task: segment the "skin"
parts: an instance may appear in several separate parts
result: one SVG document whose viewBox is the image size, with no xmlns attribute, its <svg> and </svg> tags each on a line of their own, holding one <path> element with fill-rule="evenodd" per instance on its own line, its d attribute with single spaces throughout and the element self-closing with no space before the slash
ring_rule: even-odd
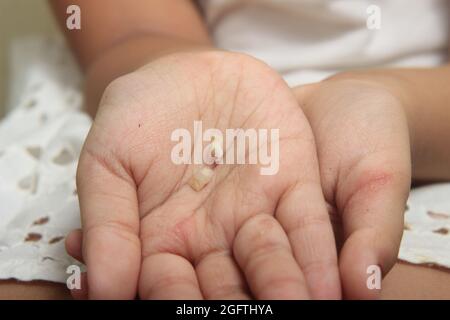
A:
<svg viewBox="0 0 450 320">
<path fill-rule="evenodd" d="M 300 106 L 305 113 L 312 128 L 316 142 L 323 191 L 326 201 L 334 210 L 334 223 L 338 246 L 340 247 L 339 260 L 344 297 L 352 299 L 362 297 L 376 298 L 377 292 L 366 288 L 364 281 L 367 265 L 378 264 L 385 275 L 396 261 L 403 229 L 404 204 L 409 192 L 411 175 L 415 180 L 445 180 L 450 178 L 450 152 L 446 146 L 450 140 L 450 114 L 448 110 L 449 91 L 441 84 L 450 78 L 448 65 L 439 68 L 429 69 L 383 70 L 369 70 L 339 74 L 319 83 L 293 88 Z"/>
<path fill-rule="evenodd" d="M 298 101 L 307 115 L 316 139 L 323 192 L 327 201 L 334 209 L 337 240 L 342 247 L 340 254 L 340 267 L 344 293 L 347 298 L 357 298 L 361 297 L 376 298 L 378 292 L 368 289 L 364 280 L 368 277 L 366 271 L 369 265 L 378 265 L 386 273 L 390 270 L 396 260 L 403 229 L 403 214 L 411 180 L 411 166 L 408 129 L 405 114 L 400 102 L 393 95 L 379 87 L 369 83 L 347 79 L 333 79 L 319 84 L 295 89 Z"/>
<path fill-rule="evenodd" d="M 341 287 L 345 298 L 378 298 L 380 292 L 365 289 L 367 265 L 378 264 L 386 275 L 395 261 L 402 230 L 403 212 L 411 178 L 432 179 L 450 179 L 448 142 L 448 92 L 440 83 L 449 77 L 448 67 L 424 70 L 380 70 L 339 75 L 321 83 L 289 90 L 277 74 L 253 58 L 214 50 L 195 6 L 188 1 L 134 1 L 132 5 L 117 0 L 108 14 L 99 14 L 104 8 L 94 1 L 78 1 L 85 15 L 83 30 L 68 35 L 87 74 L 87 108 L 96 118 L 82 153 L 77 179 L 83 224 L 83 234 L 73 233 L 67 243 L 69 253 L 86 262 L 88 269 L 82 291 L 72 293 L 77 298 L 134 298 L 137 292 L 143 298 L 341 298 Z M 180 127 L 191 128 L 193 121 L 202 119 L 209 127 L 281 127 L 280 173 L 274 177 L 263 177 L 256 173 L 258 166 L 229 166 L 216 169 L 217 176 L 204 190 L 195 194 L 185 183 L 194 168 L 173 165 L 167 157 L 170 153 L 169 137 L 172 129 Z M 67 1 L 53 3 L 58 16 L 64 21 Z M 326 205 L 334 223 L 336 242 L 331 231 Z M 409 267 L 399 266 L 395 268 L 416 275 Z M 339 250 L 339 280 L 335 247 Z M 429 275 L 443 278 L 447 277 L 433 271 Z M 98 100 L 103 93 L 103 98 L 97 113 Z M 112 12 L 124 12 L 117 18 Z"/>
<path fill-rule="evenodd" d="M 324 218 L 327 214 L 323 197 L 321 193 L 314 144 L 310 129 L 302 113 L 298 108 L 294 96 L 281 80 L 277 74 L 261 63 L 251 58 L 223 52 L 220 53 L 214 49 L 215 54 L 211 55 L 212 46 L 205 27 L 195 5 L 187 1 L 136 1 L 131 6 L 129 2 L 117 1 L 112 5 L 114 9 L 125 13 L 118 16 L 113 14 L 102 15 L 96 14 L 103 9 L 97 2 L 87 1 L 77 1 L 84 13 L 84 25 L 81 32 L 69 33 L 68 36 L 87 75 L 87 94 L 88 110 L 93 114 L 97 114 L 94 127 L 102 127 L 102 130 L 93 130 L 88 140 L 92 140 L 92 148 L 84 150 L 96 150 L 99 144 L 105 144 L 100 136 L 104 136 L 103 130 L 105 125 L 117 129 L 116 119 L 122 118 L 113 109 L 126 113 L 128 118 L 120 127 L 139 129 L 139 123 L 143 123 L 142 130 L 137 130 L 141 135 L 153 123 L 154 136 L 158 137 L 166 133 L 170 138 L 170 129 L 181 127 L 191 127 L 193 120 L 199 120 L 199 110 L 206 109 L 202 116 L 207 116 L 206 122 L 208 126 L 219 123 L 221 128 L 230 127 L 261 126 L 269 128 L 276 125 L 277 120 L 276 113 L 279 109 L 280 102 L 285 101 L 282 105 L 287 110 L 292 110 L 296 124 L 287 126 L 284 135 L 291 136 L 297 140 L 299 139 L 297 135 L 302 134 L 302 142 L 283 152 L 281 166 L 286 169 L 282 169 L 275 179 L 264 179 L 255 176 L 258 167 L 232 169 L 225 167 L 218 171 L 226 178 L 217 191 L 212 182 L 210 186 L 213 190 L 210 196 L 199 201 L 207 201 L 196 211 L 201 211 L 201 214 L 195 214 L 191 220 L 196 222 L 184 223 L 183 233 L 193 237 L 204 229 L 209 230 L 216 237 L 222 233 L 226 235 L 224 239 L 211 239 L 189 240 L 195 242 L 194 246 L 201 246 L 201 248 L 186 248 L 182 250 L 176 247 L 175 253 L 183 258 L 169 257 L 178 266 L 185 266 L 184 270 L 189 270 L 191 279 L 193 267 L 189 264 L 196 266 L 198 255 L 207 249 L 214 253 L 215 248 L 203 248 L 210 246 L 222 248 L 217 254 L 225 257 L 224 261 L 236 260 L 241 250 L 236 249 L 229 247 L 245 222 L 258 223 L 246 219 L 258 213 L 258 219 L 260 213 L 275 216 L 278 207 L 283 212 L 296 212 L 281 215 L 283 219 L 264 220 L 266 215 L 260 224 L 276 233 L 282 234 L 291 229 L 300 229 L 305 224 L 300 221 L 306 220 L 309 229 L 313 229 L 312 224 L 317 225 L 316 229 L 325 230 L 324 242 L 308 240 L 309 236 L 299 243 L 295 242 L 295 248 L 289 249 L 286 238 L 280 237 L 284 251 L 283 255 L 291 259 L 291 255 L 295 256 L 296 265 L 292 268 L 300 268 L 300 259 L 304 260 L 301 265 L 308 265 L 310 260 L 314 258 L 317 271 L 308 270 L 305 275 L 297 270 L 294 274 L 297 279 L 296 284 L 287 295 L 293 297 L 309 297 L 311 293 L 302 279 L 304 277 L 317 284 L 313 286 L 317 297 L 340 297 L 340 286 L 338 275 L 335 248 L 329 220 Z M 89 160 L 80 162 L 78 178 L 78 189 L 82 206 L 84 230 L 83 243 L 83 255 L 88 265 L 89 298 L 104 297 L 109 294 L 116 298 L 115 291 L 105 287 L 106 283 L 112 279 L 123 282 L 135 290 L 125 290 L 125 297 L 134 297 L 137 286 L 136 282 L 127 280 L 129 275 L 136 275 L 140 269 L 142 256 L 146 255 L 147 250 L 141 241 L 135 245 L 135 251 L 120 251 L 119 256 L 133 252 L 132 256 L 121 260 L 130 262 L 128 266 L 118 266 L 119 271 L 123 272 L 122 276 L 115 275 L 114 267 L 117 263 L 107 262 L 113 265 L 110 273 L 103 271 L 94 271 L 104 269 L 101 262 L 109 259 L 97 259 L 95 255 L 89 260 L 89 253 L 95 246 L 85 233 L 93 233 L 87 225 L 96 220 L 92 212 L 96 212 L 92 206 L 102 202 L 98 200 L 89 200 L 80 194 L 92 194 L 81 190 L 95 188 L 102 181 L 106 181 L 104 176 L 95 175 L 93 179 L 82 179 L 91 175 L 87 171 L 94 159 L 88 156 L 82 157 Z M 135 236 L 133 241 L 138 242 L 139 235 L 150 233 L 152 238 L 154 233 L 142 229 L 143 220 L 147 221 L 153 219 L 157 214 L 149 214 L 152 208 L 152 203 L 147 199 L 143 206 L 141 190 L 156 188 L 161 189 L 162 182 L 142 184 L 138 180 L 144 178 L 135 176 L 139 172 L 147 169 L 155 155 L 142 153 L 135 156 L 138 158 L 121 170 L 127 174 L 132 173 L 128 180 L 128 197 L 134 211 L 128 210 L 133 218 L 132 230 Z M 267 190 L 273 190 L 268 203 L 259 203 L 243 206 L 241 210 L 245 210 L 249 212 L 230 212 L 211 214 L 217 207 L 224 211 L 218 204 L 235 199 L 245 204 L 261 197 Z M 179 177 L 171 171 L 158 170 L 157 158 L 153 171 L 157 174 L 162 171 L 167 173 L 162 177 L 157 177 L 161 181 L 167 181 L 165 188 L 185 183 L 189 176 L 191 169 L 181 176 L 183 168 L 177 167 Z M 130 94 L 135 95 L 136 91 L 136 82 L 149 84 L 153 86 L 158 85 L 158 92 L 164 93 L 158 98 L 155 92 L 146 92 L 140 83 L 139 99 L 131 99 L 137 104 L 144 104 L 151 107 L 130 107 Z M 316 200 L 314 206 L 304 208 L 290 205 L 293 201 L 290 195 L 294 190 L 297 194 L 296 198 L 310 195 Z M 236 267 L 228 262 L 224 273 L 236 283 L 232 286 L 251 287 L 250 283 L 255 281 L 238 281 Z M 218 104 L 227 104 L 226 108 L 221 107 L 221 114 L 217 108 L 205 109 L 203 104 L 211 101 L 214 90 L 222 93 L 216 96 Z M 63 24 L 66 16 L 65 9 L 69 1 L 54 1 L 54 7 Z M 159 112 L 163 118 L 173 117 L 172 113 L 185 118 L 175 118 L 173 124 L 167 124 L 158 129 L 156 116 Z M 161 86 L 161 79 L 154 79 L 155 74 L 149 70 L 157 68 L 166 79 L 172 79 L 171 88 Z M 119 81 L 115 81 L 105 95 L 98 113 L 96 107 L 105 87 L 114 79 L 123 74 L 128 74 Z M 326 262 L 330 280 L 325 285 L 326 279 L 317 276 L 318 269 L 325 269 L 320 265 L 322 259 Z M 292 163 L 301 151 L 301 157 L 310 160 L 304 162 L 309 168 L 299 166 L 295 168 Z M 252 279 L 262 279 L 257 270 L 245 273 L 241 268 L 237 268 L 242 275 Z M 106 184 L 117 190 L 123 190 L 118 179 L 113 179 Z M 158 146 L 157 150 L 166 151 L 164 157 L 168 157 L 171 149 L 157 141 Z M 253 107 L 257 121 L 249 118 L 251 123 L 243 124 Z M 190 71 L 185 64 L 181 63 L 183 59 L 190 60 L 197 69 Z M 299 254 L 299 246 L 309 246 L 308 241 L 316 245 L 311 245 L 312 249 Z M 242 242 L 253 229 L 246 227 L 247 232 L 242 232 L 238 242 Z M 173 91 L 182 87 L 186 88 L 180 91 L 179 100 L 174 100 Z M 238 178 L 250 176 L 253 184 L 247 185 Z M 221 64 L 217 61 L 225 61 L 232 66 L 227 69 L 216 67 Z M 169 110 L 166 103 L 171 101 L 180 109 Z M 192 74 L 198 75 L 195 80 L 195 87 L 186 84 L 191 81 Z M 158 191 L 161 197 L 166 197 L 171 200 L 167 190 Z M 324 253 L 320 259 L 316 258 L 318 250 L 315 246 L 319 246 Z M 256 296 L 268 288 L 262 289 L 253 289 L 252 295 Z M 208 294 L 208 296 L 227 295 L 219 292 L 224 290 L 219 287 L 216 293 Z M 194 198 L 186 198 L 189 202 L 201 204 L 194 194 Z M 240 289 L 237 294 L 249 296 L 248 290 Z M 269 245 L 262 243 L 262 246 L 267 245 L 268 249 L 262 251 L 262 256 L 272 250 Z M 256 104 L 260 102 L 262 96 L 267 96 L 266 101 L 256 108 Z M 215 267 L 199 266 L 206 273 Z M 116 232 L 103 232 L 105 240 Z M 207 224 L 220 225 L 219 230 L 211 229 Z M 301 177 L 295 173 L 307 168 L 306 173 Z M 124 150 L 123 157 L 129 160 L 129 150 Z M 212 282 L 212 277 L 207 277 L 201 280 L 205 283 Z M 237 79 L 234 85 L 229 84 L 227 78 Z M 129 72 L 143 65 L 150 66 L 141 68 L 138 72 Z M 298 191 L 300 181 L 304 181 L 301 187 L 306 193 Z M 197 227 L 198 221 L 204 219 L 204 226 Z M 289 176 L 281 171 L 292 170 L 293 174 Z M 137 140 L 133 144 L 148 137 L 136 137 L 132 137 Z M 175 219 L 189 220 L 187 216 L 181 216 Z M 192 100 L 198 93 L 205 94 L 197 97 L 197 102 Z M 165 65 L 168 61 L 174 66 L 170 69 Z M 117 149 L 114 142 L 109 144 L 113 150 Z M 279 201 L 289 203 L 282 206 L 278 206 Z M 233 119 L 227 119 L 227 112 L 229 117 L 233 110 Z M 190 216 L 194 207 L 184 214 Z M 271 268 L 279 268 L 276 263 L 272 263 Z M 241 265 L 246 256 L 240 255 Z M 188 52 L 188 56 L 184 55 L 177 58 L 177 55 Z M 156 206 L 163 199 L 155 199 Z M 162 224 L 169 224 L 173 222 L 163 220 Z M 233 195 L 230 189 L 235 189 L 237 194 Z M 118 254 L 108 255 L 110 260 Z M 167 164 L 171 164 L 170 159 L 165 158 Z M 245 71 L 241 70 L 244 63 L 246 66 Z M 156 134 L 156 130 L 163 131 L 163 133 Z M 250 106 L 246 110 L 240 106 Z M 263 119 L 262 114 L 266 114 L 267 119 Z M 168 56 L 171 55 L 171 60 L 165 60 Z M 169 201 L 170 209 L 174 204 Z M 291 233 L 297 238 L 296 231 Z M 142 250 L 141 255 L 137 254 L 138 250 Z M 293 220 L 288 220 L 291 216 L 295 216 Z M 236 217 L 236 223 L 230 223 Z M 172 12 L 169 17 L 165 12 Z M 181 84 L 180 79 L 187 79 Z M 145 177 L 152 177 L 151 172 Z M 251 75 L 259 75 L 259 79 Z M 179 83 L 177 87 L 173 87 L 175 83 Z M 136 211 L 140 212 L 136 219 Z M 133 108 L 136 112 L 129 113 Z M 287 114 L 280 115 L 283 119 Z M 233 88 L 239 82 L 239 87 Z M 153 296 L 148 294 L 144 291 L 144 295 Z M 142 110 L 146 112 L 146 115 L 142 114 Z M 286 286 L 286 279 L 282 285 Z M 300 210 L 305 213 L 298 214 Z M 171 142 L 167 139 L 164 143 Z M 122 102 L 126 100 L 126 106 Z M 146 134 L 152 134 L 148 130 Z M 212 215 L 212 223 L 209 221 Z M 225 231 L 219 231 L 222 227 Z M 260 96 L 254 95 L 259 92 Z M 102 280 L 103 276 L 108 279 Z M 275 99 L 278 96 L 281 100 Z M 130 19 L 134 23 L 129 23 Z M 200 77 L 203 73 L 205 77 Z M 168 172 L 172 172 L 169 177 Z M 245 172 L 244 176 L 240 172 Z M 177 188 L 172 191 L 177 192 Z M 275 225 L 272 229 L 271 224 Z M 168 84 L 167 80 L 163 82 Z M 157 97 L 159 102 L 155 101 Z M 123 239 L 128 237 L 119 237 Z"/>
<path fill-rule="evenodd" d="M 137 291 L 142 299 L 193 299 L 250 298 L 271 299 L 340 298 L 340 287 L 334 238 L 322 193 L 312 132 L 291 91 L 280 77 L 267 66 L 246 55 L 218 52 L 175 54 L 156 60 L 143 68 L 112 83 L 104 95 L 94 124 L 88 136 L 80 159 L 77 178 L 83 225 L 83 256 L 88 268 L 89 298 L 133 298 Z M 214 170 L 213 180 L 199 193 L 186 184 L 196 168 L 192 165 L 175 165 L 169 157 L 174 144 L 169 139 L 171 132 L 180 127 L 192 130 L 193 120 L 201 120 L 205 128 L 255 128 L 280 128 L 280 166 L 278 174 L 264 176 L 259 173 L 260 165 L 218 165 Z M 327 270 L 327 277 L 317 273 Z"/>
</svg>

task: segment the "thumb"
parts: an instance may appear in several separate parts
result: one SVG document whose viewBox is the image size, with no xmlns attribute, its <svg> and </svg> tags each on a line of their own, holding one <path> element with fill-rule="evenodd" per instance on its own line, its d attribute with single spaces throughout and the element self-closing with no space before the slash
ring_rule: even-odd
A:
<svg viewBox="0 0 450 320">
<path fill-rule="evenodd" d="M 342 214 L 345 241 L 340 256 L 340 269 L 345 298 L 352 299 L 378 299 L 381 291 L 381 276 L 386 274 L 396 262 L 403 230 L 403 219 L 406 202 L 410 187 L 410 171 L 406 170 L 402 171 L 391 169 L 387 166 L 376 166 L 375 170 L 363 164 L 354 168 L 349 176 L 341 186 L 337 193 L 338 208 Z"/>
<path fill-rule="evenodd" d="M 126 174 L 121 174 L 122 168 L 118 162 L 111 156 L 96 155 L 93 151 L 87 151 L 85 146 L 80 160 L 77 175 L 77 187 L 79 196 L 83 230 L 83 241 L 82 246 L 83 256 L 87 269 L 87 279 L 90 299 L 134 299 L 136 295 L 141 258 L 141 254 L 139 234 L 139 222 L 138 203 L 135 182 Z"/>
</svg>

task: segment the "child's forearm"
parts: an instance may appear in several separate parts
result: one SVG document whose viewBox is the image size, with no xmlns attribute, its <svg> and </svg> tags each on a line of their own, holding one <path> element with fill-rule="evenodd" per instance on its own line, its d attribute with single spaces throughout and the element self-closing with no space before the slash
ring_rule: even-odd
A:
<svg viewBox="0 0 450 320">
<path fill-rule="evenodd" d="M 185 0 L 120 0 L 110 1 L 100 0 L 96 1 L 88 0 L 50 0 L 56 15 L 63 27 L 77 57 L 87 76 L 87 105 L 93 115 L 104 89 L 112 80 L 137 68 L 165 53 L 212 46 L 205 26 L 196 6 L 191 1 Z M 81 30 L 67 30 L 65 26 L 67 7 L 73 4 L 78 5 L 81 10 Z"/>
<path fill-rule="evenodd" d="M 426 70 L 411 70 L 400 73 L 405 79 L 405 91 L 409 93 L 406 99 L 410 102 L 405 102 L 410 125 L 412 129 L 413 149 L 413 173 L 415 179 L 428 180 L 437 180 L 450 179 L 450 65 L 442 67 Z"/>
<path fill-rule="evenodd" d="M 369 71 L 351 72 L 349 76 L 358 77 L 379 83 L 399 97 L 406 112 L 410 129 L 413 165 L 413 178 L 420 180 L 450 180 L 450 64 L 438 68 L 420 69 L 384 69 Z"/>
</svg>

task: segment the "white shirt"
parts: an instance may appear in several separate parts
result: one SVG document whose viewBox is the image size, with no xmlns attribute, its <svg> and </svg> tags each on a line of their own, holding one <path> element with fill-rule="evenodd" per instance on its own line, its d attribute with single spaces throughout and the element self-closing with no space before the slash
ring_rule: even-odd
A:
<svg viewBox="0 0 450 320">
<path fill-rule="evenodd" d="M 217 46 L 229 50 L 247 53 L 264 61 L 281 73 L 291 86 L 320 80 L 334 73 L 353 68 L 386 66 L 407 67 L 423 67 L 441 65 L 447 58 L 448 28 L 448 5 L 447 0 L 264 0 L 202 0 L 201 5 L 209 27 Z M 379 9 L 380 29 L 368 29 L 368 21 L 373 22 L 377 17 L 373 10 Z"/>
</svg>

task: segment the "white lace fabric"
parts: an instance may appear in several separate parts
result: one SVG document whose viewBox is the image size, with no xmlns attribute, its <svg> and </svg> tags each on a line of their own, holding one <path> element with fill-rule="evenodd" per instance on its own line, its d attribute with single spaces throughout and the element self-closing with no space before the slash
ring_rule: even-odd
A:
<svg viewBox="0 0 450 320">
<path fill-rule="evenodd" d="M 443 183 L 415 189 L 411 191 L 405 216 L 404 231 L 399 254 L 399 259 L 411 263 L 424 265 L 441 267 L 450 269 L 450 183 Z"/>
<path fill-rule="evenodd" d="M 13 96 L 9 113 L 0 123 L 0 279 L 45 280 L 65 283 L 68 276 L 66 268 L 77 262 L 67 255 L 64 248 L 64 238 L 70 230 L 80 227 L 79 208 L 75 182 L 77 160 L 83 143 L 91 124 L 90 118 L 81 111 L 82 97 L 80 89 L 80 74 L 66 47 L 59 41 L 39 40 L 18 41 L 13 47 L 11 67 Z M 399 258 L 410 263 L 429 264 L 450 268 L 450 183 L 413 190 L 408 202 L 409 208 L 405 217 L 405 230 L 400 251 Z"/>
<path fill-rule="evenodd" d="M 75 183 L 77 160 L 86 135 L 90 127 L 91 121 L 89 117 L 81 112 L 82 98 L 79 88 L 81 77 L 70 55 L 64 45 L 59 41 L 33 39 L 16 42 L 12 48 L 11 72 L 12 76 L 11 90 L 20 93 L 11 99 L 14 104 L 8 114 L 0 123 L 0 279 L 13 278 L 26 281 L 38 279 L 65 283 L 67 277 L 66 268 L 76 262 L 65 253 L 64 238 L 70 230 L 80 227 L 79 209 Z"/>
</svg>

